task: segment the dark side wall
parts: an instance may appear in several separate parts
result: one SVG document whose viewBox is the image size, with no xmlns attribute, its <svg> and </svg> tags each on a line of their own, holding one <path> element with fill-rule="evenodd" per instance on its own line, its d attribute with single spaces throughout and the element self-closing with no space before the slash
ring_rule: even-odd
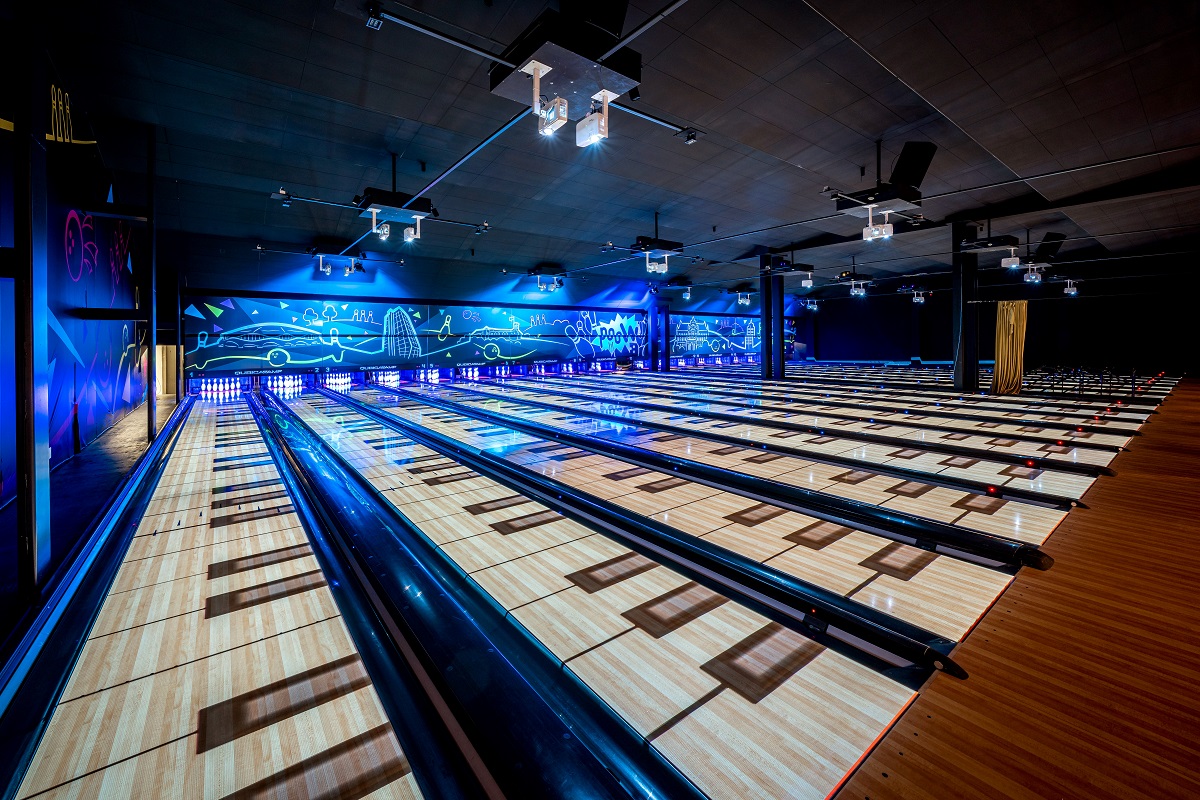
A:
<svg viewBox="0 0 1200 800">
<path fill-rule="evenodd" d="M 1143 280 L 1115 284 L 1083 282 L 1078 297 L 1064 298 L 1059 283 L 1028 291 L 992 290 L 984 298 L 1000 296 L 1018 300 L 1023 293 L 1030 302 L 1026 338 L 1026 368 L 1055 367 L 1106 369 L 1123 374 L 1135 369 L 1140 373 L 1166 371 L 1171 374 L 1196 373 L 1200 366 L 1200 317 L 1195 308 L 1197 280 L 1184 278 L 1154 283 Z M 809 354 L 820 360 L 871 361 L 951 361 L 953 356 L 950 292 L 934 291 L 923 305 L 913 304 L 907 295 L 872 295 L 862 299 L 836 298 L 822 301 L 818 312 L 799 312 L 798 336 Z M 986 361 L 994 358 L 995 302 L 979 303 L 979 357 Z"/>
</svg>

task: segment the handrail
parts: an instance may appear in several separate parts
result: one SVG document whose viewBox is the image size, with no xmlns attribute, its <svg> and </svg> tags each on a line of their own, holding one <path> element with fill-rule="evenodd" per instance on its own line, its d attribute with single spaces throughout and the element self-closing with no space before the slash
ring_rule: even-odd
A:
<svg viewBox="0 0 1200 800">
<path fill-rule="evenodd" d="M 967 673 L 944 653 L 956 643 L 749 558 L 570 487 L 514 465 L 497 456 L 329 390 L 319 388 L 319 392 L 413 439 L 569 516 L 594 524 L 625 545 L 671 566 L 716 591 L 730 595 L 759 612 L 818 641 L 884 671 L 893 666 L 892 676 L 899 682 L 920 684 L 931 671 L 939 670 L 964 679 Z"/>
<path fill-rule="evenodd" d="M 908 480 L 956 489 L 986 496 L 1013 499 L 1047 507 L 1066 509 L 1086 506 L 1077 499 L 1013 487 L 986 484 L 956 476 L 925 472 L 889 463 L 867 462 L 849 457 L 816 452 L 795 447 L 725 435 L 711 429 L 697 430 L 650 420 L 626 417 L 610 413 L 556 405 L 550 402 L 498 395 L 464 386 L 456 385 L 455 390 L 492 398 L 500 398 L 558 412 L 592 417 L 629 425 L 710 440 L 716 442 L 789 455 L 820 463 L 825 463 L 852 469 L 864 469 Z M 589 402 L 604 402 L 589 397 Z M 1021 465 L 1030 466 L 1028 460 Z"/>
<path fill-rule="evenodd" d="M 608 400 L 615 403 L 639 409 L 683 414 L 716 420 L 769 427 L 821 436 L 831 434 L 843 439 L 910 449 L 919 443 L 911 439 L 850 431 L 828 431 L 825 427 L 778 420 L 750 419 L 742 415 L 699 410 L 629 399 Z M 952 456 L 973 457 L 1030 467 L 1031 460 L 1039 468 L 1050 468 L 1058 471 L 1091 476 L 1115 474 L 1110 468 L 1064 461 L 1050 460 L 1033 456 L 984 451 L 975 448 L 923 441 L 918 445 L 923 449 Z M 586 394 L 557 388 L 540 393 L 598 402 L 604 400 Z M 831 457 L 820 454 L 805 455 L 816 461 L 827 460 Z M 693 434 L 708 436 L 708 431 Z"/>
<path fill-rule="evenodd" d="M 175 409 L 161 431 L 118 486 L 102 516 L 93 528 L 80 551 L 0 673 L 0 775 L 6 783 L 0 785 L 0 796 L 5 800 L 14 797 L 102 606 L 158 480 L 166 466 L 196 398 L 189 396 Z"/>
<path fill-rule="evenodd" d="M 477 756 L 464 738 L 415 654 L 370 587 L 338 533 L 338 522 L 317 499 L 316 486 L 283 441 L 272 417 L 253 393 L 245 397 L 280 475 L 339 610 L 409 764 L 424 797 L 470 800 L 502 797 L 485 769 L 480 775 Z"/>
<path fill-rule="evenodd" d="M 513 798 L 608 797 L 702 798 L 700 791 L 605 703 L 539 641 L 505 617 L 507 612 L 306 424 L 271 392 L 264 392 L 265 408 L 274 418 L 286 445 L 312 478 L 320 500 L 330 508 L 366 576 L 394 619 L 402 621 L 420 647 L 419 654 L 447 698 L 452 698 L 455 714 L 506 795 Z"/>
<path fill-rule="evenodd" d="M 695 481 L 753 499 L 764 501 L 821 519 L 858 528 L 906 544 L 958 558 L 968 555 L 968 560 L 988 566 L 1032 567 L 1044 570 L 1052 566 L 1054 560 L 1035 545 L 927 519 L 900 511 L 807 489 L 639 447 L 561 429 L 532 424 L 510 415 L 459 404 L 453 401 L 386 387 L 378 388 L 409 396 L 450 411 L 518 430 L 543 438 L 564 441 L 582 449 L 598 452 L 639 466 L 671 472 Z"/>
</svg>

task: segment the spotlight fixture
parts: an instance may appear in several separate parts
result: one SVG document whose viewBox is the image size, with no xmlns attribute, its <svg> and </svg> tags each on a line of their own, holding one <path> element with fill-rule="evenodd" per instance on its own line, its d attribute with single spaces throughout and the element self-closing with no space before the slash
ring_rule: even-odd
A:
<svg viewBox="0 0 1200 800">
<path fill-rule="evenodd" d="M 1042 277 L 1039 266 L 1030 265 L 1023 279 L 1025 283 L 1036 284 L 1040 284 L 1042 281 Z"/>
<path fill-rule="evenodd" d="M 813 272 L 805 272 L 806 278 L 801 281 L 802 288 L 810 289 L 814 286 L 813 279 Z"/>
<path fill-rule="evenodd" d="M 876 225 L 873 221 L 873 210 L 876 206 L 872 204 L 866 206 L 868 213 L 868 226 L 863 228 L 862 235 L 864 241 L 872 241 L 890 238 L 893 234 L 893 225 L 887 222 L 890 211 L 884 211 L 884 224 L 880 225 Z"/>
<path fill-rule="evenodd" d="M 319 265 L 318 268 L 320 272 L 327 276 L 330 276 L 332 272 L 332 264 L 325 264 L 323 258 L 324 258 L 323 254 L 318 254 Z"/>
<path fill-rule="evenodd" d="M 647 286 L 648 288 L 649 294 L 654 295 L 658 294 L 659 289 L 657 285 L 651 282 L 647 282 Z"/>
<path fill-rule="evenodd" d="M 1070 297 L 1076 297 L 1078 294 L 1078 290 L 1076 286 L 1077 281 L 1068 279 L 1063 290 L 1064 294 Z"/>
<path fill-rule="evenodd" d="M 681 296 L 684 301 L 690 301 L 692 297 L 691 287 L 687 287 L 684 291 Z"/>
<path fill-rule="evenodd" d="M 578 122 L 576 128 L 576 146 L 581 147 L 587 147 L 609 137 L 609 129 L 608 122 L 610 101 L 618 96 L 614 93 L 606 89 L 602 89 L 592 97 L 593 102 L 589 113 Z M 601 108 L 596 108 L 598 101 Z"/>
<path fill-rule="evenodd" d="M 482 235 L 488 233 L 490 230 L 489 224 L 485 221 L 480 225 L 475 228 L 474 233 L 476 235 Z"/>
<path fill-rule="evenodd" d="M 406 243 L 410 243 L 421 238 L 421 222 L 423 215 L 414 214 L 415 226 L 406 227 L 403 233 L 403 238 Z"/>
<path fill-rule="evenodd" d="M 390 235 L 390 226 L 388 223 L 384 223 L 376 228 L 376 233 L 380 241 L 386 241 Z"/>
<path fill-rule="evenodd" d="M 531 106 L 533 115 L 538 118 L 538 130 L 541 135 L 551 135 L 566 123 L 568 116 L 568 105 L 566 99 L 557 97 L 543 107 L 540 86 L 541 77 L 551 71 L 551 67 L 535 60 L 532 60 L 520 70 L 532 76 L 532 87 L 533 93 Z"/>
<path fill-rule="evenodd" d="M 665 254 L 662 256 L 663 262 L 652 261 L 650 252 L 646 252 L 646 272 L 653 274 L 666 274 L 668 270 L 668 263 L 669 255 Z"/>
<path fill-rule="evenodd" d="M 737 296 L 737 304 L 741 305 L 750 306 L 750 296 L 748 292 L 744 294 L 739 292 Z"/>
<path fill-rule="evenodd" d="M 866 295 L 865 281 L 852 281 L 850 292 L 851 297 L 865 297 Z"/>
<path fill-rule="evenodd" d="M 813 312 L 818 311 L 819 307 L 817 301 L 809 299 L 811 300 L 806 301 L 805 306 L 806 310 Z"/>
<path fill-rule="evenodd" d="M 540 273 L 537 277 L 537 283 L 539 291 L 552 293 L 563 287 L 565 283 L 562 277 L 555 277 L 546 283 L 543 284 Z"/>
<path fill-rule="evenodd" d="M 1010 248 L 1010 256 L 1002 259 L 1000 263 L 1001 267 L 1006 269 L 1019 268 L 1020 266 L 1020 259 L 1016 254 L 1016 248 Z"/>
<path fill-rule="evenodd" d="M 567 122 L 568 105 L 566 98 L 556 97 L 541 111 L 539 118 L 539 134 L 550 136 Z"/>
<path fill-rule="evenodd" d="M 913 304 L 925 304 L 925 292 L 919 291 L 913 291 Z"/>
</svg>

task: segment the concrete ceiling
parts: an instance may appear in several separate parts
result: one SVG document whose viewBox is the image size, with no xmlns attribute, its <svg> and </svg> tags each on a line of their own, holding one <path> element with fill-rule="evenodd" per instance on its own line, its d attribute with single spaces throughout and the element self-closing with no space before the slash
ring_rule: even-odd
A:
<svg viewBox="0 0 1200 800">
<path fill-rule="evenodd" d="M 704 133 L 691 147 L 667 129 L 613 110 L 610 139 L 587 151 L 574 147 L 573 136 L 538 137 L 533 119 L 524 119 L 447 178 L 430 195 L 443 218 L 491 225 L 486 237 L 457 226 L 428 224 L 419 245 L 369 242 L 372 251 L 525 269 L 546 261 L 596 277 L 645 279 L 642 262 L 599 251 L 603 243 L 627 244 L 652 231 L 657 210 L 662 237 L 686 242 L 688 257 L 671 270 L 699 284 L 727 285 L 756 273 L 755 247 L 790 251 L 828 278 L 855 262 L 861 274 L 879 277 L 937 270 L 949 262 L 949 228 L 936 227 L 877 243 L 856 241 L 862 220 L 835 216 L 823 186 L 852 191 L 874 185 L 875 139 L 882 139 L 884 178 L 905 140 L 932 140 L 939 148 L 923 187 L 925 216 L 934 223 L 954 214 L 984 223 L 998 204 L 1007 204 L 991 230 L 1037 239 L 1051 229 L 1069 236 L 1061 256 L 1123 253 L 1193 241 L 1200 216 L 1200 192 L 1188 186 L 1160 186 L 1159 178 L 1196 165 L 1200 148 L 1025 182 L 1017 179 L 1200 143 L 1200 57 L 1197 2 L 1134 4 L 1005 0 L 878 3 L 859 0 L 691 0 L 635 41 L 644 63 L 639 109 Z M 391 23 L 375 32 L 328 0 L 212 0 L 200 5 L 134 0 L 88 4 L 66 20 L 54 54 L 103 134 L 106 119 L 121 118 L 159 125 L 160 218 L 163 229 L 187 235 L 231 237 L 303 248 L 319 237 L 353 241 L 367 225 L 351 211 L 297 202 L 287 210 L 268 195 L 283 185 L 293 193 L 347 203 L 366 186 L 390 187 L 393 152 L 400 191 L 415 192 L 521 110 L 488 92 L 488 60 Z M 535 0 L 430 0 L 387 9 L 497 52 L 549 5 Z M 113 145 L 104 155 L 126 185 L 140 185 L 145 156 L 134 146 Z M 1142 176 L 1137 194 L 1078 205 L 1069 200 Z M 623 30 L 630 31 L 661 6 L 660 0 L 631 0 Z"/>
</svg>

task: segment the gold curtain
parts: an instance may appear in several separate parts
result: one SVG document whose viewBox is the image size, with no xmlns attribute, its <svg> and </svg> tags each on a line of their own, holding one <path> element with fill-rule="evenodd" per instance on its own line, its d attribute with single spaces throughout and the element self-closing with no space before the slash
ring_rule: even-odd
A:
<svg viewBox="0 0 1200 800">
<path fill-rule="evenodd" d="M 998 303 L 995 342 L 995 362 L 991 392 L 995 395 L 1015 395 L 1020 393 L 1023 377 L 1024 348 L 1027 318 L 1027 300 L 1003 301 Z"/>
</svg>

